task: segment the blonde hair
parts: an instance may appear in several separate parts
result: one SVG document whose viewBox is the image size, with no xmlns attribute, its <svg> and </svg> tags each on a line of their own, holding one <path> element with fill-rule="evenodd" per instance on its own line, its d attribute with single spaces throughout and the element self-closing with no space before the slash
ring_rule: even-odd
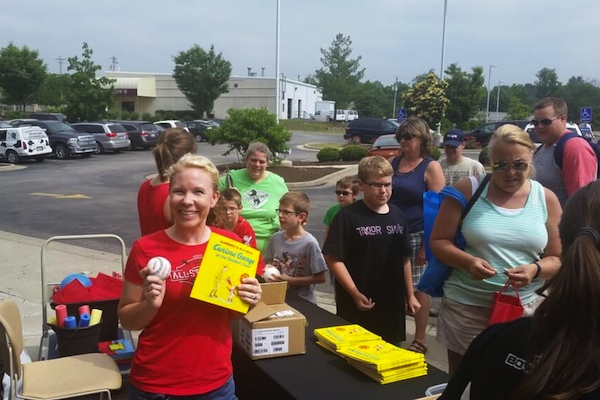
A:
<svg viewBox="0 0 600 400">
<path fill-rule="evenodd" d="M 213 184 L 213 190 L 218 193 L 219 172 L 213 163 L 206 157 L 200 155 L 188 153 L 184 155 L 174 164 L 167 170 L 167 175 L 170 181 L 174 176 L 190 168 L 197 168 L 203 170 L 208 173 Z"/>
<path fill-rule="evenodd" d="M 369 178 L 369 175 L 373 174 L 379 177 L 385 177 L 393 175 L 394 171 L 390 163 L 384 158 L 380 156 L 372 156 L 363 158 L 359 163 L 358 168 L 358 177 L 362 182 L 366 182 Z"/>
<path fill-rule="evenodd" d="M 304 192 L 298 191 L 291 191 L 286 193 L 280 198 L 279 203 L 284 205 L 293 206 L 295 213 L 304 213 L 309 214 L 310 206 L 310 201 L 308 197 Z"/>
<path fill-rule="evenodd" d="M 516 144 L 517 145 L 523 146 L 530 150 L 530 155 L 533 156 L 533 153 L 536 147 L 529 136 L 529 134 L 519 127 L 511 124 L 505 124 L 498 128 L 491 136 L 488 149 L 491 162 L 493 163 L 494 159 L 494 150 L 498 143 Z M 527 160 L 529 164 L 527 177 L 530 178 L 536 174 L 532 164 L 531 165 L 532 159 Z"/>
</svg>

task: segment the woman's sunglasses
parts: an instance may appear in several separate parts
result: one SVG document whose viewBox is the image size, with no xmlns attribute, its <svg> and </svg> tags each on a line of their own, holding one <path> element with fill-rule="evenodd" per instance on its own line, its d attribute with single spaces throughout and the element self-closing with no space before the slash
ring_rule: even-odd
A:
<svg viewBox="0 0 600 400">
<path fill-rule="evenodd" d="M 553 121 L 559 117 L 560 116 L 555 116 L 554 118 L 548 119 L 548 118 L 540 120 L 533 119 L 531 120 L 531 124 L 535 127 L 536 127 L 541 124 L 543 126 L 547 126 L 551 125 Z"/>
<path fill-rule="evenodd" d="M 498 161 L 493 164 L 492 165 L 492 170 L 495 171 L 506 171 L 510 165 L 514 169 L 518 172 L 522 172 L 526 171 L 529 165 L 526 161 L 521 160 L 517 160 L 515 161 L 509 161 L 511 162 L 503 161 Z"/>
<path fill-rule="evenodd" d="M 400 139 L 402 139 L 406 141 L 410 141 L 411 140 L 415 137 L 418 136 L 407 132 L 400 135 Z"/>
<path fill-rule="evenodd" d="M 352 192 L 343 190 L 335 190 L 335 194 L 339 196 L 340 195 L 344 196 L 348 196 L 352 194 Z"/>
</svg>

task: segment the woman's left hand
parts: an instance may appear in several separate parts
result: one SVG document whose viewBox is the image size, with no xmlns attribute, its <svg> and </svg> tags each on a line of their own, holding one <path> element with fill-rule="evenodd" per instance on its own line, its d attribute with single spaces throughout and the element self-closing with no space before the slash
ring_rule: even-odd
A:
<svg viewBox="0 0 600 400">
<path fill-rule="evenodd" d="M 260 284 L 256 278 L 251 277 L 242 279 L 241 283 L 238 287 L 238 294 L 242 300 L 246 302 L 251 305 L 256 305 L 261 299 L 262 290 Z"/>
<path fill-rule="evenodd" d="M 509 269 L 504 269 L 504 274 L 508 276 L 509 279 L 513 280 L 517 288 L 523 287 L 529 285 L 537 272 L 537 266 L 534 264 L 525 264 Z"/>
</svg>

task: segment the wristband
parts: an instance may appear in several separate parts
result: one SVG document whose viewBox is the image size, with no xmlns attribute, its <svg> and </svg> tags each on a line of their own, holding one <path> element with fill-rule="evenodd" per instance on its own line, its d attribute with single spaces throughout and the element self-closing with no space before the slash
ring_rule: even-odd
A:
<svg viewBox="0 0 600 400">
<path fill-rule="evenodd" d="M 540 266 L 539 262 L 536 261 L 531 264 L 533 264 L 537 267 L 537 271 L 533 278 L 534 279 L 538 278 L 540 276 L 542 269 L 541 264 Z"/>
</svg>

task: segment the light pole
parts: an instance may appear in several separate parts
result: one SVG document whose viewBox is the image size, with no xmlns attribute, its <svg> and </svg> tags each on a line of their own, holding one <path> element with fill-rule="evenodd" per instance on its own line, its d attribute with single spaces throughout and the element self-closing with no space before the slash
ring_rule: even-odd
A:
<svg viewBox="0 0 600 400">
<path fill-rule="evenodd" d="M 280 112 L 280 106 L 281 102 L 280 97 L 280 73 L 279 71 L 280 67 L 279 52 L 280 30 L 280 0 L 277 0 L 276 15 L 276 59 L 275 74 L 276 82 L 275 105 L 275 111 L 276 121 L 279 122 Z"/>
<path fill-rule="evenodd" d="M 441 80 L 443 80 L 444 61 L 445 55 L 445 37 L 446 27 L 447 5 L 447 0 L 444 0 L 443 23 L 442 35 L 441 58 L 441 62 L 439 78 Z M 437 136 L 441 136 L 441 121 L 439 121 L 437 125 Z"/>
<path fill-rule="evenodd" d="M 499 109 L 500 91 L 500 87 L 501 83 L 505 83 L 503 81 L 499 80 L 498 83 L 497 90 L 497 94 L 496 113 L 496 123 L 499 119 Z"/>
<path fill-rule="evenodd" d="M 492 68 L 498 66 L 493 65 L 489 65 L 488 81 L 487 90 L 487 96 L 486 115 L 485 122 L 487 123 L 489 119 L 489 115 L 490 95 L 490 90 L 491 74 Z"/>
</svg>

